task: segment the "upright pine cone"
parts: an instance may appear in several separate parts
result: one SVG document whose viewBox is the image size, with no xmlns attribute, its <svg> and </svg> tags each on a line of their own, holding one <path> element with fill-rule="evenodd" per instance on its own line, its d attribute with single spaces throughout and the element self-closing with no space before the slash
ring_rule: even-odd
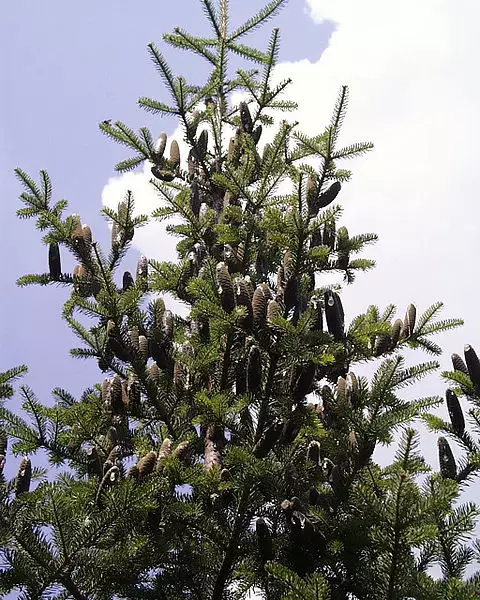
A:
<svg viewBox="0 0 480 600">
<path fill-rule="evenodd" d="M 137 264 L 136 273 L 136 282 L 139 287 L 142 291 L 146 292 L 148 288 L 148 262 L 146 256 L 141 256 Z"/>
<path fill-rule="evenodd" d="M 122 284 L 122 289 L 124 292 L 131 288 L 134 284 L 134 280 L 130 272 L 129 271 L 125 271 L 123 275 Z"/>
<path fill-rule="evenodd" d="M 337 181 L 330 185 L 330 187 L 325 191 L 319 195 L 317 203 L 318 209 L 327 207 L 331 202 L 333 202 L 338 195 L 341 189 L 341 184 Z"/>
<path fill-rule="evenodd" d="M 310 361 L 307 365 L 296 369 L 292 390 L 292 394 L 295 402 L 300 403 L 306 395 L 312 391 L 312 387 L 315 379 L 316 369 L 316 365 Z"/>
<path fill-rule="evenodd" d="M 252 303 L 250 297 L 249 290 L 247 284 L 243 278 L 237 278 L 235 281 L 235 293 L 236 302 L 237 306 L 241 306 L 245 307 L 246 314 L 239 322 L 240 326 L 246 329 L 252 328 L 253 320 L 253 316 Z"/>
<path fill-rule="evenodd" d="M 455 480 L 457 473 L 457 469 L 454 457 L 452 451 L 448 442 L 443 436 L 438 439 L 438 447 L 440 467 L 440 471 L 442 478 L 446 478 Z"/>
<path fill-rule="evenodd" d="M 412 304 L 410 304 L 407 309 L 400 337 L 403 339 L 409 339 L 413 333 L 415 327 L 416 319 L 416 307 Z"/>
<path fill-rule="evenodd" d="M 156 465 L 156 469 L 157 471 L 162 469 L 165 461 L 171 453 L 172 445 L 172 440 L 166 437 L 163 441 L 159 450 Z"/>
<path fill-rule="evenodd" d="M 267 525 L 263 518 L 259 518 L 256 520 L 255 527 L 256 533 L 259 552 L 262 562 L 264 563 L 272 559 L 273 554 L 271 534 Z"/>
<path fill-rule="evenodd" d="M 262 133 L 263 129 L 261 124 L 260 124 L 256 126 L 252 132 L 251 137 L 255 144 L 257 144 L 258 143 Z"/>
<path fill-rule="evenodd" d="M 118 374 L 115 374 L 111 381 L 110 398 L 113 414 L 124 414 L 124 408 L 122 388 L 122 381 Z"/>
<path fill-rule="evenodd" d="M 258 458 L 265 458 L 272 449 L 278 440 L 282 432 L 283 428 L 283 424 L 280 422 L 275 422 L 267 428 L 263 433 L 259 440 L 255 445 L 253 449 L 253 455 Z"/>
<path fill-rule="evenodd" d="M 353 372 L 348 372 L 346 379 L 346 390 L 347 400 L 355 409 L 358 405 L 360 400 L 360 392 L 358 380 L 356 376 Z"/>
<path fill-rule="evenodd" d="M 313 175 L 309 174 L 307 179 L 306 186 L 306 196 L 307 204 L 309 211 L 309 217 L 314 217 L 318 214 L 317 197 L 318 191 L 316 178 Z"/>
<path fill-rule="evenodd" d="M 243 132 L 251 134 L 253 129 L 253 123 L 251 115 L 248 106 L 245 102 L 240 102 L 240 116 Z"/>
<path fill-rule="evenodd" d="M 469 376 L 474 386 L 479 393 L 480 391 L 480 362 L 476 353 L 474 349 L 470 345 L 466 345 L 464 351 L 465 358 L 466 364 L 468 371 Z"/>
<path fill-rule="evenodd" d="M 167 140 L 167 136 L 165 132 L 162 132 L 159 137 L 155 145 L 155 153 L 153 157 L 154 162 L 158 162 L 162 159 L 166 146 Z"/>
<path fill-rule="evenodd" d="M 178 143 L 176 140 L 172 140 L 170 147 L 170 161 L 174 169 L 178 168 L 180 164 L 180 152 Z"/>
<path fill-rule="evenodd" d="M 49 272 L 52 279 L 56 281 L 60 278 L 61 274 L 61 263 L 59 247 L 57 243 L 49 244 Z"/>
<path fill-rule="evenodd" d="M 153 472 L 157 460 L 157 456 L 156 452 L 152 450 L 142 457 L 138 463 L 138 466 L 140 477 L 145 477 Z"/>
<path fill-rule="evenodd" d="M 197 154 L 200 161 L 204 160 L 206 155 L 208 144 L 208 132 L 205 128 L 198 137 L 197 144 Z"/>
<path fill-rule="evenodd" d="M 314 464 L 316 466 L 320 465 L 321 453 L 321 447 L 320 443 L 316 440 L 312 440 L 309 444 L 307 451 L 307 460 Z"/>
<path fill-rule="evenodd" d="M 335 340 L 339 340 L 343 338 L 344 334 L 344 316 L 343 309 L 339 295 L 331 290 L 327 290 L 324 295 L 325 314 L 329 333 L 332 334 Z"/>
<path fill-rule="evenodd" d="M 235 300 L 234 289 L 232 281 L 226 265 L 224 262 L 219 262 L 216 268 L 216 273 L 218 285 L 218 290 L 222 307 L 226 312 L 231 313 L 235 307 Z"/>
<path fill-rule="evenodd" d="M 398 343 L 402 329 L 403 325 L 403 323 L 401 319 L 397 319 L 394 323 L 392 327 L 392 334 L 391 349 L 394 349 Z"/>
<path fill-rule="evenodd" d="M 257 392 L 261 388 L 262 378 L 262 364 L 260 351 L 257 345 L 252 345 L 250 349 L 247 364 L 247 388 L 249 392 Z"/>
<path fill-rule="evenodd" d="M 451 358 L 454 370 L 457 371 L 461 372 L 468 376 L 469 376 L 468 368 L 463 360 L 458 354 L 454 353 L 451 356 Z"/>
<path fill-rule="evenodd" d="M 269 288 L 266 284 L 260 284 L 255 290 L 253 294 L 252 306 L 253 310 L 253 319 L 254 323 L 257 327 L 261 327 L 265 324 L 267 316 L 267 305 L 269 300 L 271 296 Z"/>
<path fill-rule="evenodd" d="M 207 427 L 204 442 L 204 469 L 208 471 L 215 467 L 221 468 L 222 460 L 221 451 L 225 443 L 225 439 L 223 434 L 223 430 L 217 426 L 211 425 Z"/>
<path fill-rule="evenodd" d="M 462 436 L 465 430 L 465 422 L 463 413 L 457 396 L 453 390 L 447 388 L 446 393 L 446 401 L 449 414 L 453 430 L 458 436 Z"/>
<path fill-rule="evenodd" d="M 323 321 L 322 304 L 320 299 L 317 295 L 313 295 L 310 301 L 311 310 L 313 314 L 313 317 L 311 327 L 311 331 L 323 332 Z"/>
<path fill-rule="evenodd" d="M 190 192 L 190 208 L 195 217 L 198 218 L 200 213 L 200 208 L 201 202 L 198 184 L 196 180 L 191 183 Z"/>
<path fill-rule="evenodd" d="M 28 457 L 24 457 L 21 461 L 19 467 L 15 484 L 15 496 L 17 497 L 29 491 L 31 479 L 32 471 L 31 461 Z"/>
<path fill-rule="evenodd" d="M 391 347 L 391 338 L 387 335 L 378 335 L 376 338 L 374 348 L 374 357 L 378 357 L 388 351 Z"/>
</svg>

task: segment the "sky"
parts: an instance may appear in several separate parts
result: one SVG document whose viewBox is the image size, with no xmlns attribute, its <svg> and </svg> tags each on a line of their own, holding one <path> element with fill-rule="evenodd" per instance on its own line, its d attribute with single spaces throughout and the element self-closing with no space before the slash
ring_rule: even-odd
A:
<svg viewBox="0 0 480 600">
<path fill-rule="evenodd" d="M 480 83 L 477 66 L 480 42 L 476 31 L 480 10 L 476 0 L 401 0 L 293 0 L 275 20 L 247 40 L 263 46 L 273 26 L 280 26 L 282 45 L 276 78 L 293 77 L 287 97 L 300 103 L 298 113 L 289 115 L 309 134 L 320 133 L 327 123 L 340 85 L 350 87 L 350 105 L 343 131 L 342 143 L 367 140 L 375 143 L 375 151 L 346 165 L 354 171 L 352 181 L 345 185 L 339 198 L 344 209 L 342 221 L 351 233 L 376 232 L 380 241 L 362 254 L 377 261 L 375 270 L 360 275 L 342 294 L 347 323 L 373 303 L 382 308 L 394 302 L 401 318 L 411 301 L 420 313 L 439 299 L 445 303 L 443 318 L 464 318 L 464 327 L 434 339 L 442 346 L 441 369 L 450 370 L 450 353 L 462 354 L 464 345 L 470 343 L 480 352 L 480 324 L 477 314 L 478 285 L 474 262 L 480 215 L 475 149 L 480 132 Z M 115 176 L 113 165 L 126 156 L 123 148 L 106 140 L 96 125 L 104 119 L 122 120 L 135 128 L 145 125 L 179 138 L 176 123 L 144 113 L 135 104 L 139 96 L 167 97 L 157 74 L 147 58 L 146 45 L 153 40 L 164 50 L 174 70 L 194 79 L 204 75 L 201 61 L 163 46 L 160 35 L 178 25 L 197 34 L 205 30 L 201 11 L 194 0 L 178 0 L 174 3 L 143 1 L 141 10 L 126 3 L 121 9 L 111 0 L 73 4 L 52 0 L 47 9 L 32 0 L 23 0 L 1 6 L 0 50 L 4 59 L 0 65 L 0 77 L 7 92 L 0 96 L 0 180 L 3 266 L 0 307 L 0 370 L 25 362 L 31 371 L 25 379 L 42 401 L 50 402 L 50 390 L 58 385 L 77 394 L 100 379 L 95 363 L 71 359 L 67 351 L 78 343 L 58 317 L 68 292 L 60 288 L 15 288 L 15 279 L 25 273 L 47 271 L 47 253 L 33 224 L 16 219 L 20 188 L 11 171 L 18 165 L 34 176 L 43 167 L 52 175 L 55 199 L 68 198 L 71 210 L 91 225 L 95 238 L 105 247 L 109 240 L 108 227 L 98 214 L 103 204 L 114 205 L 132 188 L 140 213 L 159 205 L 147 184 L 149 175 L 142 169 L 122 177 Z M 156 223 L 137 234 L 134 247 L 123 267 L 132 271 L 140 254 L 161 260 L 173 257 L 174 243 Z M 406 391 L 407 398 L 444 394 L 446 385 L 437 375 Z M 231 0 L 232 23 L 238 23 L 260 5 L 256 0 Z M 422 451 L 436 469 L 436 438 L 422 430 Z M 409 364 L 431 359 L 419 351 L 408 355 Z M 383 463 L 392 453 L 381 447 L 375 455 Z M 355 369 L 359 375 L 370 375 L 375 365 Z M 465 499 L 473 498 L 479 487 L 475 484 L 466 492 Z M 9 472 L 14 472 L 19 459 L 9 458 Z M 64 260 L 66 270 L 74 265 Z"/>
</svg>

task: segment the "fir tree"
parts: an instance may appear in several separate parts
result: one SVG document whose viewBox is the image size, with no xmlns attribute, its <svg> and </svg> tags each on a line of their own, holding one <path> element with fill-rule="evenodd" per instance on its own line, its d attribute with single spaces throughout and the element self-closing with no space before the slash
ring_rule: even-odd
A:
<svg viewBox="0 0 480 600">
<path fill-rule="evenodd" d="M 2 551 L 1 592 L 19 589 L 20 598 L 239 600 L 255 588 L 268 600 L 333 600 L 468 599 L 480 597 L 479 574 L 466 578 L 465 569 L 480 556 L 480 545 L 467 543 L 478 513 L 474 504 L 458 505 L 460 491 L 478 470 L 480 449 L 471 432 L 480 433 L 480 361 L 469 345 L 464 360 L 453 355 L 454 372 L 443 373 L 453 387 L 445 393 L 451 424 L 429 413 L 443 398 L 401 399 L 401 389 L 439 368 L 436 360 L 405 367 L 404 352 L 419 348 L 435 356 L 442 352 L 431 336 L 461 325 L 458 319 L 435 320 L 443 304 L 435 303 L 418 316 L 415 306 L 409 305 L 404 319 L 395 319 L 395 306 L 371 306 L 350 321 L 343 312 L 340 285 L 326 286 L 321 275 L 335 272 L 351 285 L 357 272 L 373 268 L 373 261 L 358 256 L 375 234 L 352 234 L 338 223 L 342 213 L 337 199 L 351 172 L 340 167 L 342 160 L 363 155 L 373 147 L 369 142 L 341 147 L 340 134 L 348 104 L 348 88 L 341 88 L 330 121 L 321 133 L 301 133 L 297 124 L 282 120 L 271 141 L 263 145 L 264 128 L 274 126 L 273 112 L 296 108 L 281 96 L 290 81 L 272 84 L 272 71 L 278 57 L 279 31 L 274 29 L 265 52 L 243 44 L 243 37 L 278 12 L 285 0 L 274 0 L 240 27 L 230 26 L 227 0 L 200 0 L 211 29 L 211 37 L 197 37 L 178 28 L 163 38 L 169 45 L 196 53 L 209 63 L 212 71 L 205 85 L 193 85 L 174 74 L 156 45 L 149 44 L 150 55 L 171 96 L 171 104 L 140 97 L 139 105 L 157 115 L 174 115 L 182 125 L 189 154 L 181 157 L 178 142 L 162 134 L 156 142 L 146 127 L 137 133 L 121 122 L 99 124 L 101 131 L 133 152 L 116 167 L 122 173 L 148 160 L 162 206 L 151 215 L 135 215 L 133 194 L 128 193 L 115 210 L 102 209 L 112 228 L 111 249 L 103 251 L 78 215 L 67 215 L 67 201 L 55 201 L 49 176 L 42 170 L 39 184 L 19 168 L 16 173 L 24 189 L 19 217 L 35 219 L 48 251 L 48 273 L 21 277 L 18 284 L 67 285 L 72 291 L 62 316 L 83 343 L 71 355 L 96 360 L 105 377 L 76 398 L 65 390 L 54 388 L 55 406 L 42 406 L 28 386 L 19 388 L 26 419 L 16 415 L 6 400 L 13 392 L 8 382 L 25 371 L 24 366 L 0 375 L 1 468 L 8 450 L 23 457 L 15 480 L 1 480 L 0 507 Z M 138 228 L 150 220 L 179 218 L 168 230 L 179 238 L 176 264 L 140 258 L 135 276 L 119 268 Z M 439 473 L 432 472 L 421 455 L 412 422 L 421 417 L 439 433 Z M 396 432 L 401 432 L 393 464 L 383 469 L 371 460 L 376 444 L 392 444 Z M 39 449 L 47 450 L 51 464 L 65 468 L 51 483 L 34 464 Z M 161 295 L 169 293 L 187 305 L 188 316 L 172 315 Z M 229 76 L 228 59 L 233 52 L 256 66 Z M 371 382 L 359 375 L 360 363 L 380 359 Z M 61 254 L 70 251 L 79 261 L 72 274 L 62 271 Z M 464 395 L 475 405 L 466 422 L 458 397 Z M 447 437 L 464 450 L 458 468 Z M 232 92 L 246 93 L 239 106 L 231 104 Z M 439 564 L 442 576 L 434 579 L 428 568 Z"/>
</svg>

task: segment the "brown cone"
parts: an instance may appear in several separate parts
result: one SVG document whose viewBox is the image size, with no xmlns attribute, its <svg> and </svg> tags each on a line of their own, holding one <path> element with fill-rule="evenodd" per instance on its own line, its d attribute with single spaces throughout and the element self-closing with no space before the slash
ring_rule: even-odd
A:
<svg viewBox="0 0 480 600">
<path fill-rule="evenodd" d="M 139 332 L 137 327 L 132 327 L 132 329 L 130 329 L 128 333 L 129 333 L 130 342 L 133 349 L 138 352 L 139 350 Z"/>
<path fill-rule="evenodd" d="M 149 357 L 149 345 L 147 337 L 143 335 L 139 335 L 138 341 L 139 347 L 139 352 L 140 356 L 144 362 L 148 362 L 147 361 Z"/>
<path fill-rule="evenodd" d="M 160 372 L 158 366 L 156 362 L 153 362 L 149 369 L 149 379 L 156 384 L 158 384 L 160 375 Z"/>
<path fill-rule="evenodd" d="M 29 491 L 31 479 L 32 469 L 31 462 L 28 457 L 24 457 L 21 461 L 19 467 L 15 484 L 15 496 L 17 497 Z"/>
<path fill-rule="evenodd" d="M 387 335 L 378 335 L 375 341 L 374 352 L 374 356 L 379 357 L 390 349 L 391 345 L 391 338 Z"/>
<path fill-rule="evenodd" d="M 353 372 L 348 372 L 346 379 L 346 387 L 347 401 L 351 403 L 353 407 L 357 407 L 359 403 L 360 398 L 360 394 L 358 380 L 356 376 Z"/>
<path fill-rule="evenodd" d="M 267 306 L 267 320 L 268 324 L 272 324 L 274 319 L 282 316 L 283 312 L 282 308 L 276 300 L 270 299 Z"/>
<path fill-rule="evenodd" d="M 156 452 L 152 450 L 140 459 L 138 466 L 139 472 L 141 477 L 144 477 L 152 473 L 155 467 L 157 456 Z"/>
<path fill-rule="evenodd" d="M 172 444 L 172 440 L 166 437 L 163 441 L 159 450 L 156 465 L 156 469 L 161 470 L 166 459 L 171 454 Z"/>
<path fill-rule="evenodd" d="M 217 266 L 216 271 L 218 286 L 218 290 L 222 307 L 227 313 L 231 313 L 235 307 L 235 300 L 233 284 L 225 262 L 220 262 Z"/>
<path fill-rule="evenodd" d="M 173 331 L 174 323 L 173 314 L 170 310 L 166 310 L 162 317 L 162 325 L 163 331 L 165 335 L 168 339 L 173 339 Z"/>
<path fill-rule="evenodd" d="M 178 143 L 176 140 L 172 140 L 170 147 L 170 163 L 171 161 L 173 167 L 176 168 L 180 165 L 180 152 Z"/>
<path fill-rule="evenodd" d="M 101 389 L 101 398 L 104 405 L 110 407 L 111 405 L 110 391 L 111 387 L 111 382 L 108 378 L 103 381 Z"/>
<path fill-rule="evenodd" d="M 136 271 L 136 282 L 139 287 L 142 291 L 146 292 L 148 288 L 148 261 L 145 256 L 141 256 L 137 264 Z"/>
<path fill-rule="evenodd" d="M 190 460 L 191 449 L 189 441 L 184 441 L 180 442 L 173 452 L 172 456 L 179 459 L 179 460 L 188 464 Z"/>
<path fill-rule="evenodd" d="M 165 132 L 162 132 L 159 137 L 155 145 L 155 151 L 154 160 L 159 161 L 163 156 L 166 146 L 167 140 L 167 136 Z"/>
<path fill-rule="evenodd" d="M 132 465 L 129 469 L 127 474 L 127 478 L 132 478 L 136 481 L 138 481 L 140 475 L 139 470 L 137 465 Z"/>
<path fill-rule="evenodd" d="M 258 328 L 264 325 L 266 320 L 267 314 L 267 307 L 268 297 L 265 290 L 265 286 L 258 286 L 255 290 L 253 296 L 252 304 L 253 312 L 253 319 L 254 323 Z"/>
<path fill-rule="evenodd" d="M 119 375 L 115 374 L 111 381 L 111 388 L 110 393 L 112 409 L 115 414 L 122 414 L 124 410 L 122 390 L 122 381 Z"/>
<path fill-rule="evenodd" d="M 91 245 L 93 240 L 92 236 L 92 232 L 90 227 L 88 224 L 84 224 L 83 226 L 82 224 L 82 232 L 86 247 L 89 249 Z"/>
<path fill-rule="evenodd" d="M 204 442 L 204 469 L 208 471 L 216 467 L 221 469 L 221 451 L 225 442 L 222 429 L 217 426 L 210 425 L 207 429 Z"/>
<path fill-rule="evenodd" d="M 396 347 L 400 338 L 401 330 L 402 332 L 403 323 L 401 319 L 397 319 L 393 325 L 392 330 L 392 349 Z"/>
<path fill-rule="evenodd" d="M 244 317 L 240 321 L 240 326 L 247 329 L 251 327 L 253 323 L 253 315 L 252 304 L 249 293 L 249 290 L 245 281 L 243 278 L 237 278 L 235 281 L 235 296 L 237 308 L 241 306 L 245 307 L 246 313 Z"/>
<path fill-rule="evenodd" d="M 336 394 L 336 398 L 337 402 L 344 403 L 346 403 L 347 399 L 347 394 L 346 379 L 342 377 L 338 377 L 337 384 Z"/>
</svg>

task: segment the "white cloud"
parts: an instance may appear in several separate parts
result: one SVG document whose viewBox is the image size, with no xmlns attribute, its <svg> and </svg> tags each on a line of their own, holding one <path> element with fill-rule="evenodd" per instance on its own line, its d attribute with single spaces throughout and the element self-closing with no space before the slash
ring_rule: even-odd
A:
<svg viewBox="0 0 480 600">
<path fill-rule="evenodd" d="M 479 289 L 476 259 L 480 218 L 477 147 L 480 136 L 480 81 L 478 73 L 480 4 L 472 0 L 404 0 L 400 2 L 376 0 L 307 0 L 314 21 L 332 20 L 337 24 L 327 49 L 315 64 L 306 60 L 278 65 L 276 76 L 294 78 L 288 96 L 300 102 L 300 110 L 290 117 L 298 119 L 302 130 L 312 134 L 321 132 L 327 122 L 339 88 L 346 83 L 350 89 L 350 108 L 344 127 L 343 142 L 370 140 L 376 144 L 374 152 L 352 162 L 353 180 L 342 190 L 341 201 L 345 208 L 343 221 L 352 233 L 375 231 L 380 237 L 378 244 L 364 252 L 364 256 L 376 258 L 378 267 L 370 273 L 359 274 L 357 282 L 343 294 L 347 318 L 355 316 L 373 302 L 383 308 L 392 301 L 403 316 L 407 304 L 413 301 L 421 312 L 437 299 L 445 302 L 444 317 L 463 317 L 466 327 L 437 339 L 446 352 L 440 359 L 443 369 L 450 369 L 449 354 L 454 351 L 461 354 L 465 343 L 471 343 L 480 353 L 480 323 L 477 307 Z M 138 236 L 139 248 L 149 255 L 167 252 L 170 242 L 158 243 L 158 236 L 153 229 Z M 409 394 L 443 395 L 445 386 L 438 376 L 419 385 Z M 432 436 L 422 448 L 431 463 L 437 465 L 435 441 Z M 152 202 L 149 192 L 142 191 L 137 195 L 143 211 Z M 118 180 L 104 189 L 104 201 L 110 197 Z M 140 191 L 145 189 L 143 175 L 136 175 Z M 412 357 L 415 362 L 430 358 L 417 352 Z M 362 367 L 356 372 L 367 373 Z"/>
</svg>

